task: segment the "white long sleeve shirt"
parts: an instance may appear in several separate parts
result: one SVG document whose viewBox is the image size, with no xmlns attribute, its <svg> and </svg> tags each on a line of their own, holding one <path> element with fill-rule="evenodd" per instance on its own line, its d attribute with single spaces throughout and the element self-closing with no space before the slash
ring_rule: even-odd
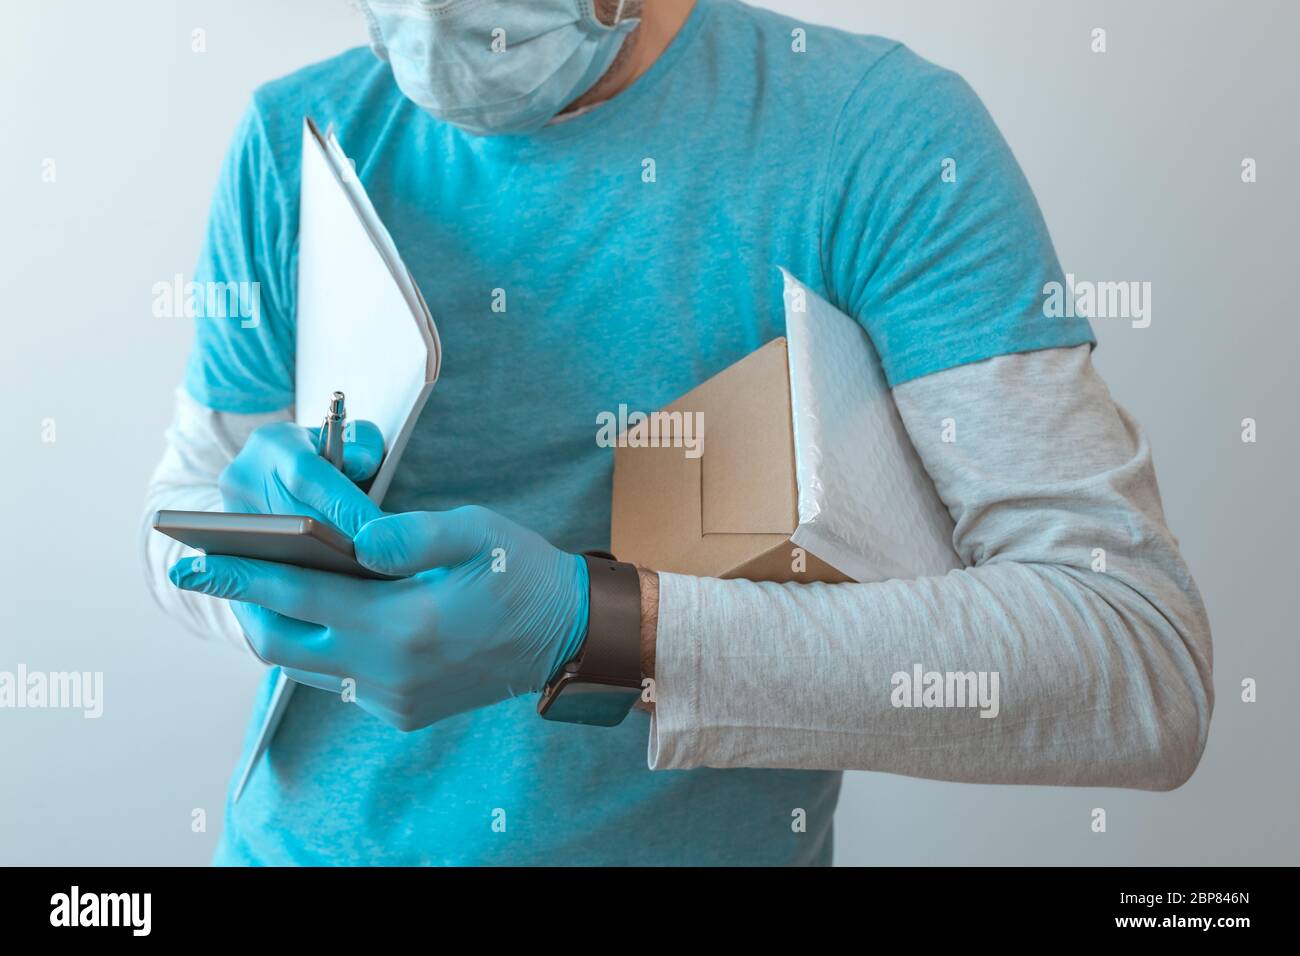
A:
<svg viewBox="0 0 1300 956">
<path fill-rule="evenodd" d="M 650 768 L 755 767 L 874 770 L 959 781 L 1175 788 L 1191 775 L 1205 745 L 1212 707 L 1210 632 L 1204 607 L 1163 515 L 1148 443 L 1134 421 L 1112 401 L 1084 346 L 1001 356 L 909 381 L 893 392 L 908 433 L 955 522 L 954 546 L 969 567 L 938 578 L 865 584 L 779 584 L 660 575 L 655 709 L 647 752 Z M 240 415 L 209 411 L 180 391 L 165 453 L 150 485 L 146 519 L 158 508 L 219 509 L 218 476 L 256 427 L 290 414 Z M 163 608 L 197 631 L 247 645 L 225 602 L 169 586 L 165 571 L 186 549 L 158 535 L 144 533 L 141 542 L 152 591 Z M 943 419 L 956 421 L 956 441 L 941 440 Z"/>
</svg>

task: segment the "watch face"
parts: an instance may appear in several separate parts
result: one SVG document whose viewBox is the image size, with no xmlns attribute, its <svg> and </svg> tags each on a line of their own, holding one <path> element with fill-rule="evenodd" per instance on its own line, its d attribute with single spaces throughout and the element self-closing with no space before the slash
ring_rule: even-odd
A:
<svg viewBox="0 0 1300 956">
<path fill-rule="evenodd" d="M 543 718 L 564 722 L 600 726 L 615 726 L 620 724 L 640 697 L 641 689 L 582 682 L 578 680 L 565 681 L 560 693 L 552 698 L 547 708 L 542 714 Z"/>
</svg>

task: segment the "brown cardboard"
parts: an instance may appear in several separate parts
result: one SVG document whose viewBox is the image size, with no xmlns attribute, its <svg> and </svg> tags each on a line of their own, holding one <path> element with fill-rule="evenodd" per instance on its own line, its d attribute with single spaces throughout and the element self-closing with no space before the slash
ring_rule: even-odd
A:
<svg viewBox="0 0 1300 956">
<path fill-rule="evenodd" d="M 655 570 L 702 576 L 772 581 L 841 582 L 850 579 L 813 555 L 803 552 L 803 571 L 794 570 L 796 547 L 789 541 L 797 526 L 797 488 L 786 340 L 778 337 L 665 407 L 664 412 L 703 413 L 702 455 L 692 459 L 679 447 L 627 447 L 622 436 L 615 450 L 611 537 L 613 553 L 620 559 Z"/>
</svg>

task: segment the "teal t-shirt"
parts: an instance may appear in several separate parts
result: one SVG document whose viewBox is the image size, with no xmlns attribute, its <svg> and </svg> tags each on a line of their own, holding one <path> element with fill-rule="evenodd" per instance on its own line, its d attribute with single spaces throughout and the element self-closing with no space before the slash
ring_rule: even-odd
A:
<svg viewBox="0 0 1300 956">
<path fill-rule="evenodd" d="M 362 47 L 259 88 L 236 134 L 217 189 L 196 280 L 260 282 L 261 322 L 246 329 L 238 319 L 200 318 L 185 385 L 195 399 L 222 412 L 258 412 L 292 405 L 299 161 L 303 116 L 332 124 L 435 315 L 443 342 L 443 371 L 383 506 L 392 511 L 484 504 L 571 550 L 608 546 L 612 453 L 595 442 L 599 411 L 662 406 L 785 331 L 780 266 L 865 324 L 892 384 L 1000 354 L 1093 341 L 1086 321 L 1043 317 L 1042 285 L 1062 276 L 1034 197 L 988 114 L 965 82 L 892 41 L 808 25 L 728 0 L 700 0 L 679 34 L 650 70 L 613 101 L 531 135 L 477 138 L 430 118 L 400 94 L 388 66 Z M 536 717 L 534 697 L 520 698 L 404 735 L 331 694 L 300 688 L 268 756 L 237 805 L 229 805 L 217 862 L 283 864 L 792 864 L 829 862 L 839 773 L 771 770 L 648 771 L 648 716 L 638 711 L 614 729 L 555 724 Z M 267 680 L 248 731 L 250 748 L 270 689 Z"/>
</svg>

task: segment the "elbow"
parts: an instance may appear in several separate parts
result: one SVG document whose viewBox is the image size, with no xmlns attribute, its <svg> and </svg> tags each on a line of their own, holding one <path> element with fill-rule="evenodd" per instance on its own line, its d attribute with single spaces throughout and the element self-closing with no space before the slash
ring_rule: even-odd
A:
<svg viewBox="0 0 1300 956">
<path fill-rule="evenodd" d="M 1214 701 L 1212 678 L 1209 661 L 1210 638 L 1208 624 L 1202 618 L 1194 632 L 1180 632 L 1181 646 L 1160 680 L 1150 682 L 1146 703 L 1148 718 L 1143 736 L 1148 745 L 1139 748 L 1143 789 L 1165 792 L 1178 789 L 1190 779 L 1199 765 L 1207 743 Z"/>
<path fill-rule="evenodd" d="M 1092 591 L 1105 604 L 1109 625 L 1099 629 L 1107 644 L 1104 705 L 1107 715 L 1097 730 L 1111 736 L 1111 765 L 1102 770 L 1100 785 L 1166 792 L 1180 788 L 1190 780 L 1199 765 L 1207 743 L 1214 703 L 1211 627 L 1200 593 L 1179 560 L 1174 558 L 1179 572 L 1156 576 L 1142 582 L 1088 579 Z"/>
<path fill-rule="evenodd" d="M 1164 717 L 1160 744 L 1147 762 L 1146 774 L 1148 782 L 1145 789 L 1166 792 L 1180 788 L 1190 779 L 1199 765 L 1208 737 L 1212 696 L 1207 687 L 1187 687 L 1177 706 L 1177 713 Z"/>
</svg>

